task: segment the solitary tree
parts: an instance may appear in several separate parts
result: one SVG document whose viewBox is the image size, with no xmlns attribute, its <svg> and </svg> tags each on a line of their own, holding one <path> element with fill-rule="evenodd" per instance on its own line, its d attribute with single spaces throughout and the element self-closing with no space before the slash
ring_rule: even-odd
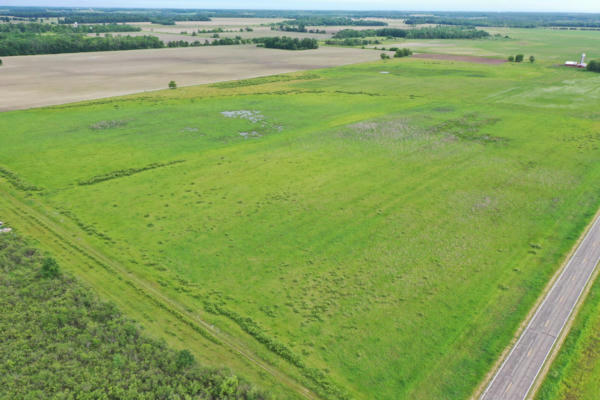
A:
<svg viewBox="0 0 600 400">
<path fill-rule="evenodd" d="M 519 63 L 523 61 L 524 57 L 524 55 L 522 54 L 517 54 L 515 58 L 515 62 Z"/>
<path fill-rule="evenodd" d="M 177 89 L 177 85 L 176 82 L 172 80 L 173 81 L 170 81 L 168 85 L 169 89 Z"/>
<path fill-rule="evenodd" d="M 513 57 L 512 55 L 508 57 L 508 61 L 510 62 L 514 62 L 515 59 L 514 56 Z"/>
<path fill-rule="evenodd" d="M 534 63 L 535 62 L 535 58 L 532 54 L 529 58 L 530 63 Z"/>
<path fill-rule="evenodd" d="M 386 53 L 381 53 L 381 55 L 380 56 L 382 60 L 386 60 L 390 58 L 388 54 Z"/>
<path fill-rule="evenodd" d="M 1 58 L 0 60 L 0 66 L 4 65 L 3 64 L 3 62 Z"/>
</svg>

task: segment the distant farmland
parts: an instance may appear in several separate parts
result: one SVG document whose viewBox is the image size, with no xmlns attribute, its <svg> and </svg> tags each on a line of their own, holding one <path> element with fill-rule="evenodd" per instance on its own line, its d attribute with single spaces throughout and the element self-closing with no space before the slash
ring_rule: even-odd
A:
<svg viewBox="0 0 600 400">
<path fill-rule="evenodd" d="M 497 359 L 541 291 L 600 204 L 599 128 L 600 82 L 597 75 L 542 63 L 487 65 L 438 60 L 402 59 L 114 98 L 64 106 L 0 114 L 0 208 L 4 220 L 54 253 L 59 262 L 134 318 L 176 347 L 186 346 L 210 365 L 225 365 L 284 398 L 301 398 L 302 389 L 278 377 L 274 370 L 327 399 L 467 399 Z M 288 69 L 319 62 L 309 52 L 287 53 L 239 49 L 256 55 L 285 54 Z M 337 58 L 380 55 L 377 51 L 339 50 Z M 242 69 L 210 67 L 215 75 L 243 76 Z M 210 49 L 216 60 L 228 58 L 234 49 Z M 93 81 L 99 87 L 112 84 L 108 74 Z M 206 65 L 190 63 L 190 71 L 207 71 Z M 266 72 L 276 68 L 261 58 Z M 186 54 L 196 49 L 176 50 L 171 54 Z M 138 69 L 153 64 L 149 61 L 135 64 Z M 153 53 L 127 52 L 122 57 Z M 133 69 L 123 82 L 134 81 Z M 155 79 L 158 87 L 168 75 Z"/>
<path fill-rule="evenodd" d="M 280 73 L 335 66 L 378 59 L 379 55 L 377 51 L 346 48 L 323 48 L 316 50 L 294 52 L 259 48 L 254 45 L 242 46 L 223 46 L 204 48 L 182 48 L 151 50 L 10 57 L 3 57 L 4 64 L 0 72 L 0 85 L 2 89 L 0 100 L 0 111 L 20 109 L 65 103 L 166 88 L 169 81 L 174 80 L 181 86 L 249 78 Z"/>
</svg>

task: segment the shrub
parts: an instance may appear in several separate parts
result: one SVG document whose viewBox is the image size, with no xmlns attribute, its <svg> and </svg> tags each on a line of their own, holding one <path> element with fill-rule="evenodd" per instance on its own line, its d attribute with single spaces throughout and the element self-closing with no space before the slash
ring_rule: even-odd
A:
<svg viewBox="0 0 600 400">
<path fill-rule="evenodd" d="M 387 53 L 381 53 L 380 57 L 381 57 L 382 60 L 386 60 L 391 58 L 390 57 Z"/>
<path fill-rule="evenodd" d="M 170 81 L 168 85 L 169 89 L 176 89 L 177 87 L 177 85 L 175 81 Z"/>
<path fill-rule="evenodd" d="M 407 48 L 402 48 L 404 49 L 397 49 L 395 54 L 394 57 L 397 58 L 405 57 L 409 56 L 413 54 L 411 50 Z"/>
<path fill-rule="evenodd" d="M 192 354 L 189 350 L 182 350 L 177 353 L 176 364 L 179 370 L 189 367 L 193 365 L 195 360 L 193 355 Z"/>
<path fill-rule="evenodd" d="M 588 71 L 596 72 L 600 72 L 600 60 L 593 60 L 588 63 L 587 68 Z"/>
<path fill-rule="evenodd" d="M 0 66 L 4 65 L 3 64 L 3 62 L 1 58 L 0 60 Z"/>
<path fill-rule="evenodd" d="M 515 59 L 514 56 L 513 57 L 512 55 L 508 57 L 508 61 L 510 62 L 514 62 Z"/>
<path fill-rule="evenodd" d="M 60 275 L 58 263 L 57 264 L 56 260 L 50 257 L 48 257 L 44 259 L 41 270 L 41 276 L 45 278 L 55 278 L 59 276 Z"/>
<path fill-rule="evenodd" d="M 272 37 L 254 38 L 253 42 L 266 48 L 280 49 L 289 50 L 299 50 L 316 49 L 319 47 L 317 39 L 306 38 L 302 39 L 294 38 L 284 36 L 282 37 Z"/>
<path fill-rule="evenodd" d="M 533 55 L 529 57 L 529 61 L 530 63 L 534 63 L 535 62 L 535 58 Z"/>
<path fill-rule="evenodd" d="M 524 55 L 523 54 L 519 54 L 515 56 L 515 62 L 519 63 L 523 61 L 524 57 Z"/>
</svg>

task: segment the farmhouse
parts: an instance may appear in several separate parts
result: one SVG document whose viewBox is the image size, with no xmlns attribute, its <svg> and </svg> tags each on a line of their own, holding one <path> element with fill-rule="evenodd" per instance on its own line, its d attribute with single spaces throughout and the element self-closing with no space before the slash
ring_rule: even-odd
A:
<svg viewBox="0 0 600 400">
<path fill-rule="evenodd" d="M 587 63 L 585 63 L 586 54 L 584 53 L 583 52 L 580 62 L 574 61 L 566 61 L 564 65 L 568 67 L 582 68 L 586 68 L 587 67 Z"/>
</svg>

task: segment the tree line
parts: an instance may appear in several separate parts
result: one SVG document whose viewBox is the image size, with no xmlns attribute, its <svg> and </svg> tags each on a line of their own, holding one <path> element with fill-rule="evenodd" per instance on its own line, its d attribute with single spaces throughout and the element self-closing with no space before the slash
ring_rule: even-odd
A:
<svg viewBox="0 0 600 400">
<path fill-rule="evenodd" d="M 74 18 L 68 21 L 84 22 L 81 17 L 90 14 L 105 14 L 95 18 L 106 19 L 113 15 L 113 20 L 104 22 L 147 22 L 149 17 L 167 16 L 174 20 L 181 20 L 185 18 L 189 20 L 218 17 L 225 18 L 273 18 L 302 19 L 321 18 L 326 20 L 338 18 L 347 18 L 352 20 L 344 22 L 353 25 L 374 23 L 364 18 L 380 18 L 403 19 L 410 24 L 436 24 L 468 26 L 501 26 L 523 28 L 531 28 L 540 26 L 555 27 L 600 27 L 600 14 L 582 13 L 516 12 L 433 12 L 426 16 L 419 16 L 403 11 L 383 11 L 301 10 L 265 10 L 189 9 L 153 9 L 91 8 L 81 9 L 65 7 L 58 8 L 36 7 L 6 7 L 5 15 L 21 18 L 35 19 L 40 18 Z M 368 22 L 350 22 L 353 20 L 362 20 Z M 309 25 L 317 25 L 312 21 Z"/>
<path fill-rule="evenodd" d="M 0 33 L 0 56 L 71 53 L 84 52 L 109 51 L 160 48 L 165 47 L 164 43 L 158 38 L 153 36 L 117 36 L 107 35 L 104 37 L 88 37 L 84 35 L 74 34 L 38 35 L 26 34 L 22 35 L 8 34 Z"/>
<path fill-rule="evenodd" d="M 487 31 L 479 30 L 473 28 L 457 27 L 437 26 L 435 27 L 427 27 L 415 29 L 384 28 L 375 30 L 370 29 L 364 30 L 345 29 L 336 33 L 333 38 L 339 39 L 354 38 L 377 37 L 408 38 L 406 39 L 479 39 L 491 36 Z"/>
<path fill-rule="evenodd" d="M 438 15 L 426 16 L 412 16 L 406 19 L 405 23 L 410 25 L 427 24 L 436 24 L 466 26 L 506 27 L 519 28 L 554 27 L 600 27 L 600 15 L 596 14 L 574 14 L 552 13 L 435 13 Z"/>
<path fill-rule="evenodd" d="M 218 46 L 256 44 L 261 47 L 290 50 L 318 49 L 319 45 L 316 39 L 306 38 L 302 39 L 286 37 L 269 37 L 245 39 L 239 36 L 232 38 L 217 38 L 211 41 L 207 40 L 203 42 L 196 40 L 192 42 L 184 40 L 172 41 L 166 44 L 157 37 L 153 36 L 115 36 L 108 34 L 104 37 L 90 37 L 78 34 L 54 34 L 50 35 L 34 34 L 12 34 L 0 33 L 0 56 L 10 56 L 44 54 L 54 54 L 67 53 L 126 50 L 185 47 Z"/>
<path fill-rule="evenodd" d="M 101 301 L 85 287 L 63 271 L 54 259 L 29 246 L 22 238 L 13 234 L 0 234 L 0 326 L 0 385 L 4 397 L 13 399 L 22 398 L 48 398 L 163 399 L 182 399 L 186 398 L 260 400 L 270 397 L 228 371 L 202 367 L 189 350 L 174 351 L 163 342 L 146 337 L 134 322 L 126 318 L 112 305 Z"/>
<path fill-rule="evenodd" d="M 387 22 L 380 21 L 361 19 L 356 19 L 345 17 L 336 17 L 314 16 L 304 16 L 302 17 L 298 17 L 292 20 L 285 21 L 281 24 L 287 25 L 300 26 L 300 25 L 309 26 L 387 26 Z"/>
<path fill-rule="evenodd" d="M 319 47 L 317 39 L 307 38 L 301 39 L 282 36 L 284 37 L 269 37 L 259 38 L 253 39 L 254 42 L 267 48 L 279 49 L 292 50 L 299 50 L 316 49 Z"/>
<path fill-rule="evenodd" d="M 329 39 L 324 42 L 328 45 L 339 46 L 364 46 L 374 44 L 381 44 L 380 40 L 372 40 L 361 38 L 347 38 L 343 39 Z"/>
<path fill-rule="evenodd" d="M 0 33 L 83 33 L 99 33 L 122 32 L 137 32 L 141 31 L 141 27 L 123 24 L 113 24 L 80 25 L 76 27 L 72 25 L 62 25 L 43 23 L 13 23 L 9 24 L 0 24 Z"/>
<path fill-rule="evenodd" d="M 313 29 L 308 30 L 305 25 L 302 24 L 296 25 L 272 24 L 271 26 L 271 30 L 275 30 L 287 32 L 313 33 L 318 34 L 326 34 L 327 30 Z"/>
</svg>

